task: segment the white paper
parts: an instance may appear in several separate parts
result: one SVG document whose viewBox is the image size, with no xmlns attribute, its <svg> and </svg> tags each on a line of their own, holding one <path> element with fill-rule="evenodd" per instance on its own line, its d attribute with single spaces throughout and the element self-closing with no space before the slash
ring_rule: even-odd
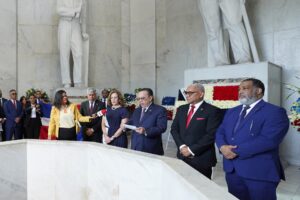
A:
<svg viewBox="0 0 300 200">
<path fill-rule="evenodd" d="M 124 127 L 128 129 L 135 130 L 137 129 L 137 127 L 132 125 L 129 125 L 125 124 Z"/>
</svg>

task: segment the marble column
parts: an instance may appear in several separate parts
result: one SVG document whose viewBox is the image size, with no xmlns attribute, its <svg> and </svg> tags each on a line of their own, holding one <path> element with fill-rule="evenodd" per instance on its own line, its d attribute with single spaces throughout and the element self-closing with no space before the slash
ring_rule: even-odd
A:
<svg viewBox="0 0 300 200">
<path fill-rule="evenodd" d="M 130 20 L 131 24 L 130 31 L 130 45 L 131 49 L 130 60 L 131 64 L 130 75 L 130 90 L 132 91 L 136 88 L 143 87 L 147 87 L 151 88 L 156 91 L 156 45 L 155 8 L 155 0 L 130 0 Z"/>
<path fill-rule="evenodd" d="M 8 97 L 8 91 L 12 88 L 16 88 L 16 82 L 17 80 L 15 76 L 17 72 L 16 65 L 16 35 L 17 34 L 16 27 L 16 0 L 0 0 L 0 31 L 1 35 L 0 40 L 0 59 L 1 63 L 0 68 L 0 88 L 2 91 L 4 97 Z"/>
</svg>

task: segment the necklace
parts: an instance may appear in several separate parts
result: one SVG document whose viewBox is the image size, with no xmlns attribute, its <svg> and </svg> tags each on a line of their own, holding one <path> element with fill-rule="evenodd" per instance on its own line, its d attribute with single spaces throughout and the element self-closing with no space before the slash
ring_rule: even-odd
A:
<svg viewBox="0 0 300 200">
<path fill-rule="evenodd" d="M 121 106 L 117 106 L 113 107 L 112 105 L 111 109 L 114 110 L 115 110 Z"/>
</svg>

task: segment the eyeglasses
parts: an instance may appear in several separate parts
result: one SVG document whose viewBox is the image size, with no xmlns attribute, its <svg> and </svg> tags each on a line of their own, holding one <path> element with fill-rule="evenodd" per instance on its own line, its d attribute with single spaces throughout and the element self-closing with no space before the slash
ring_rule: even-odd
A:
<svg viewBox="0 0 300 200">
<path fill-rule="evenodd" d="M 18 93 L 11 93 L 11 95 L 16 95 Z"/>
<path fill-rule="evenodd" d="M 136 98 L 137 101 L 144 100 L 147 98 L 145 97 L 139 97 L 141 98 Z"/>
<path fill-rule="evenodd" d="M 195 91 L 184 91 L 184 94 L 189 96 L 194 94 L 195 93 L 197 92 Z"/>
</svg>

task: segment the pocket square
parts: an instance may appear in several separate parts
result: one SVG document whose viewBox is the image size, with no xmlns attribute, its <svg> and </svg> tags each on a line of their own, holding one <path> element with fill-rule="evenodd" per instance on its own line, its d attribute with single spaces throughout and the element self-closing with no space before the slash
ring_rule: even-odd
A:
<svg viewBox="0 0 300 200">
<path fill-rule="evenodd" d="M 205 120 L 205 118 L 203 118 L 199 117 L 201 118 L 196 118 L 196 120 Z"/>
</svg>

